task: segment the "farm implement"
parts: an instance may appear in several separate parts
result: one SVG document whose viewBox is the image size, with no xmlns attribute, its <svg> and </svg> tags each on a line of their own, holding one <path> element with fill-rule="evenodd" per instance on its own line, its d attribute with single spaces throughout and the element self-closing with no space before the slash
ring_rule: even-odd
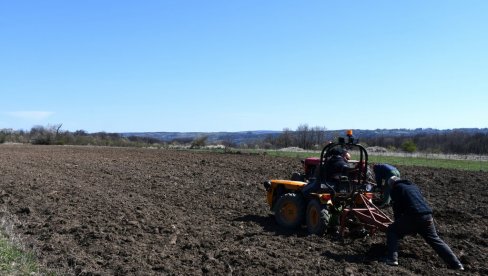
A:
<svg viewBox="0 0 488 276">
<path fill-rule="evenodd" d="M 278 224 L 282 227 L 292 229 L 306 225 L 309 234 L 323 235 L 327 233 L 339 234 L 343 237 L 353 237 L 371 235 L 378 231 L 385 231 L 392 220 L 373 204 L 373 189 L 374 183 L 369 182 L 368 171 L 368 154 L 366 150 L 352 135 L 352 131 L 347 131 L 347 138 L 339 137 L 337 142 L 332 142 L 326 145 L 322 150 L 319 158 L 308 158 L 303 161 L 304 173 L 293 173 L 291 180 L 270 180 L 263 183 L 266 190 L 267 202 Z M 335 170 L 333 164 L 341 154 L 350 150 L 357 151 L 359 159 L 354 161 L 349 160 L 339 173 Z"/>
</svg>

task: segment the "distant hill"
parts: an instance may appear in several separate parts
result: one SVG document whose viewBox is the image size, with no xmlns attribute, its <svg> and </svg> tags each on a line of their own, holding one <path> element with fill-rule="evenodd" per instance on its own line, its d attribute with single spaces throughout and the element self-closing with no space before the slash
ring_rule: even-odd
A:
<svg viewBox="0 0 488 276">
<path fill-rule="evenodd" d="M 365 130 L 357 129 L 353 130 L 355 136 L 359 137 L 368 138 L 373 138 L 377 136 L 393 137 L 402 136 L 428 135 L 439 134 L 446 134 L 456 132 L 466 133 L 470 134 L 479 133 L 484 133 L 484 134 L 488 133 L 488 128 L 467 128 L 445 129 L 442 130 L 430 128 L 418 128 L 416 129 L 387 129 Z M 343 132 L 346 130 L 342 130 Z"/>
<path fill-rule="evenodd" d="M 265 138 L 270 135 L 273 136 L 281 135 L 282 131 L 276 131 L 258 130 L 256 131 L 228 132 L 140 132 L 122 133 L 122 136 L 127 137 L 134 136 L 138 137 L 151 138 L 163 141 L 164 142 L 178 141 L 185 142 L 191 141 L 197 137 L 208 136 L 207 143 L 216 143 L 224 141 L 228 141 L 238 145 L 248 142 L 253 141 L 260 140 Z"/>
<path fill-rule="evenodd" d="M 182 142 L 189 142 L 198 137 L 207 136 L 207 143 L 218 143 L 224 141 L 230 142 L 234 144 L 239 145 L 263 139 L 270 136 L 274 137 L 280 135 L 283 131 L 256 130 L 258 131 L 224 132 L 135 132 L 121 133 L 122 136 L 127 137 L 133 136 L 156 139 L 165 142 L 179 141 Z M 371 139 L 379 136 L 388 137 L 395 137 L 402 136 L 407 137 L 419 135 L 423 135 L 446 134 L 455 132 L 459 132 L 471 134 L 479 133 L 488 134 L 488 128 L 462 128 L 442 130 L 430 128 L 419 128 L 415 129 L 381 129 L 369 130 L 353 129 L 354 136 L 360 139 Z M 326 130 L 326 138 L 329 140 L 333 140 L 339 136 L 344 136 L 346 130 Z"/>
</svg>

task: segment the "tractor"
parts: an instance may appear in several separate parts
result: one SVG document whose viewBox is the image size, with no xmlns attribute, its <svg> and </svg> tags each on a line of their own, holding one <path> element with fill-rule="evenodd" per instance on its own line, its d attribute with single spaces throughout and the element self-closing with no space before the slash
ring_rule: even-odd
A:
<svg viewBox="0 0 488 276">
<path fill-rule="evenodd" d="M 293 174 L 291 180 L 268 180 L 263 183 L 266 190 L 266 200 L 279 226 L 289 229 L 294 229 L 305 225 L 310 234 L 323 235 L 327 233 L 335 233 L 341 236 L 358 236 L 371 235 L 378 231 L 385 231 L 392 220 L 372 203 L 373 195 L 372 191 L 374 184 L 369 181 L 368 172 L 368 152 L 353 136 L 350 130 L 346 133 L 347 138 L 339 137 L 337 142 L 331 142 L 323 148 L 319 158 L 306 159 L 302 162 L 304 166 L 304 174 Z M 349 161 L 347 166 L 340 175 L 331 181 L 330 164 L 337 154 L 346 150 L 353 150 L 358 152 L 359 160 Z M 312 190 L 309 185 L 314 185 Z"/>
</svg>

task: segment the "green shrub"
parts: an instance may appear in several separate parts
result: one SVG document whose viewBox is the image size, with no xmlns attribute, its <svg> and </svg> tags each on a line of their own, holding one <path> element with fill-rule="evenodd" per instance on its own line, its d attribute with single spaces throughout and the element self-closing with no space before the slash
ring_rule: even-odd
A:
<svg viewBox="0 0 488 276">
<path fill-rule="evenodd" d="M 403 151 L 410 153 L 412 153 L 416 151 L 417 149 L 417 147 L 415 143 L 411 140 L 406 140 L 402 145 L 401 147 Z"/>
</svg>

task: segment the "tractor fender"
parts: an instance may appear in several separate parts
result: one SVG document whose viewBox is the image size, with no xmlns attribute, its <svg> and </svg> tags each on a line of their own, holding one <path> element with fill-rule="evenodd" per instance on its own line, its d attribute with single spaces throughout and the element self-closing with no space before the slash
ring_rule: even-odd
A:
<svg viewBox="0 0 488 276">
<path fill-rule="evenodd" d="M 267 202 L 271 209 L 273 206 L 274 200 L 276 196 L 276 192 L 278 189 L 284 191 L 298 191 L 302 189 L 307 183 L 307 182 L 298 181 L 284 180 L 271 180 L 266 183 L 270 187 L 266 189 L 267 191 Z"/>
</svg>

